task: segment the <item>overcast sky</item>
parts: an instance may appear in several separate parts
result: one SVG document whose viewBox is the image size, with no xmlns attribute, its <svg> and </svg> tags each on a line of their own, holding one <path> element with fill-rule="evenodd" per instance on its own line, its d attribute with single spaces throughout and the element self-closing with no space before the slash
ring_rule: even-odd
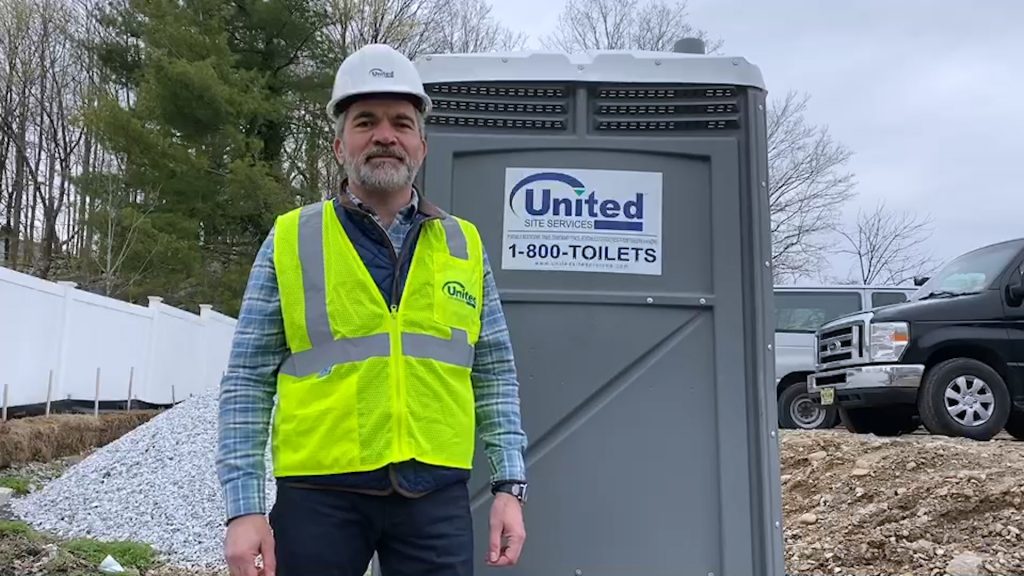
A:
<svg viewBox="0 0 1024 576">
<path fill-rule="evenodd" d="M 852 222 L 859 207 L 870 208 L 881 197 L 892 207 L 926 210 L 935 222 L 928 249 L 941 260 L 985 244 L 1024 235 L 1024 187 L 1021 175 L 1024 155 L 1024 0 L 949 1 L 901 0 L 777 0 L 769 3 L 746 0 L 689 0 L 688 7 L 692 24 L 723 40 L 725 54 L 743 56 L 761 68 L 771 95 L 782 95 L 791 89 L 811 93 L 807 117 L 814 123 L 828 125 L 832 135 L 855 153 L 848 168 L 856 174 L 858 199 L 848 207 L 846 218 Z M 536 41 L 555 29 L 564 0 L 492 0 L 495 16 L 514 29 L 530 35 L 532 48 L 541 47 Z"/>
</svg>

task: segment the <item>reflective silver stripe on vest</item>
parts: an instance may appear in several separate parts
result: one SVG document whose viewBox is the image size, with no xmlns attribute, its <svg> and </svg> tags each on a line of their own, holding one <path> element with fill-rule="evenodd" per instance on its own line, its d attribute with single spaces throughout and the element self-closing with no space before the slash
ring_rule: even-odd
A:
<svg viewBox="0 0 1024 576">
<path fill-rule="evenodd" d="M 402 345 L 404 354 L 412 357 L 432 359 L 449 364 L 469 368 L 473 366 L 474 348 L 469 344 L 467 333 L 463 330 L 452 328 L 452 337 L 449 341 L 427 335 L 406 333 L 402 334 Z"/>
<path fill-rule="evenodd" d="M 299 244 L 305 301 L 305 316 L 311 349 L 289 356 L 279 369 L 282 374 L 299 378 L 328 371 L 333 365 L 363 361 L 376 357 L 388 357 L 391 352 L 389 334 L 381 334 L 354 338 L 334 340 L 330 329 L 326 299 L 323 242 L 323 201 L 303 208 L 300 214 L 299 229 Z M 472 368 L 474 357 L 474 347 L 470 345 L 467 333 L 459 329 L 452 329 L 452 338 L 448 340 L 424 334 L 402 334 L 403 354 L 410 357 L 430 359 L 466 368 Z M 467 239 L 457 221 L 449 215 L 440 220 L 445 227 L 448 249 L 453 257 L 468 259 Z"/>
<path fill-rule="evenodd" d="M 300 214 L 298 241 L 305 300 L 305 315 L 308 337 L 314 349 L 323 344 L 332 342 L 333 338 L 328 319 L 326 303 L 324 257 L 323 246 L 323 201 L 303 208 Z"/>
<path fill-rule="evenodd" d="M 281 373 L 292 376 L 301 377 L 315 374 L 328 369 L 337 364 L 362 361 L 375 357 L 387 357 L 390 353 L 390 344 L 389 335 L 385 333 L 370 336 L 335 340 L 317 345 L 310 349 L 290 356 L 281 367 Z"/>
<path fill-rule="evenodd" d="M 463 230 L 456 219 L 450 216 L 445 216 L 441 221 L 444 227 L 448 248 L 451 255 L 461 259 L 468 260 L 468 255 L 467 240 Z"/>
<path fill-rule="evenodd" d="M 280 373 L 291 376 L 302 377 L 325 372 L 337 364 L 362 361 L 376 357 L 387 357 L 391 351 L 389 334 L 378 334 L 370 336 L 336 340 L 290 356 L 281 366 Z M 406 333 L 402 335 L 403 355 L 410 357 L 429 359 L 466 368 L 472 368 L 474 359 L 474 348 L 469 344 L 467 332 L 457 329 L 452 329 L 452 338 L 447 340 L 428 335 Z"/>
</svg>

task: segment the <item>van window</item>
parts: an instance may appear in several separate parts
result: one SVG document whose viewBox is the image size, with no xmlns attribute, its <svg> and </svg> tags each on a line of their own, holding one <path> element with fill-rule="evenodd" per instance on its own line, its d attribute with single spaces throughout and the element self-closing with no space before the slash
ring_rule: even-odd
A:
<svg viewBox="0 0 1024 576">
<path fill-rule="evenodd" d="M 874 292 L 871 297 L 872 299 L 872 307 L 878 307 L 901 303 L 907 301 L 908 295 L 902 292 Z"/>
<path fill-rule="evenodd" d="M 822 324 L 844 315 L 861 311 L 861 298 L 859 293 L 809 291 L 805 292 L 791 291 L 776 291 L 775 296 L 776 318 L 776 331 L 781 332 L 814 333 Z"/>
</svg>

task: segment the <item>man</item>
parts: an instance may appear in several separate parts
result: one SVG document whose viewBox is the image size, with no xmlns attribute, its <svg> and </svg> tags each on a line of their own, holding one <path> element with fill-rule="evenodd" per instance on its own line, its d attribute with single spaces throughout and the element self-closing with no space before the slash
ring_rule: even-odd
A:
<svg viewBox="0 0 1024 576">
<path fill-rule="evenodd" d="M 520 424 L 517 380 L 508 331 L 486 254 L 475 226 L 436 208 L 411 184 L 427 152 L 423 121 L 433 105 L 412 62 L 386 45 L 369 45 L 352 54 L 340 65 L 328 111 L 335 122 L 334 154 L 348 175 L 335 197 L 280 216 L 258 253 L 246 289 L 220 398 L 218 468 L 228 513 L 225 552 L 232 576 L 256 576 L 257 557 L 262 555 L 263 574 L 286 576 L 361 576 L 376 551 L 385 576 L 473 574 L 473 535 L 467 482 L 472 464 L 475 432 L 482 437 L 491 468 L 492 492 L 488 564 L 505 567 L 517 563 L 526 536 L 521 509 L 526 487 L 524 457 L 526 438 Z M 269 519 L 265 516 L 264 457 L 270 434 L 277 491 Z M 268 432 L 273 407 L 273 434 Z"/>
</svg>

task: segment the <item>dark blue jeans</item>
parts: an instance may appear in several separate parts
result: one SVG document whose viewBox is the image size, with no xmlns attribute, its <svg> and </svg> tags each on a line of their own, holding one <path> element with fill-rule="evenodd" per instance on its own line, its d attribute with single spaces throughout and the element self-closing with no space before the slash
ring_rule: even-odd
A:
<svg viewBox="0 0 1024 576">
<path fill-rule="evenodd" d="M 363 576 L 375 550 L 384 576 L 473 576 L 473 532 L 467 484 L 458 482 L 416 498 L 408 498 L 396 493 L 383 496 L 371 495 L 336 489 L 299 487 L 278 483 L 276 500 L 269 517 L 276 544 L 277 576 Z"/>
</svg>

